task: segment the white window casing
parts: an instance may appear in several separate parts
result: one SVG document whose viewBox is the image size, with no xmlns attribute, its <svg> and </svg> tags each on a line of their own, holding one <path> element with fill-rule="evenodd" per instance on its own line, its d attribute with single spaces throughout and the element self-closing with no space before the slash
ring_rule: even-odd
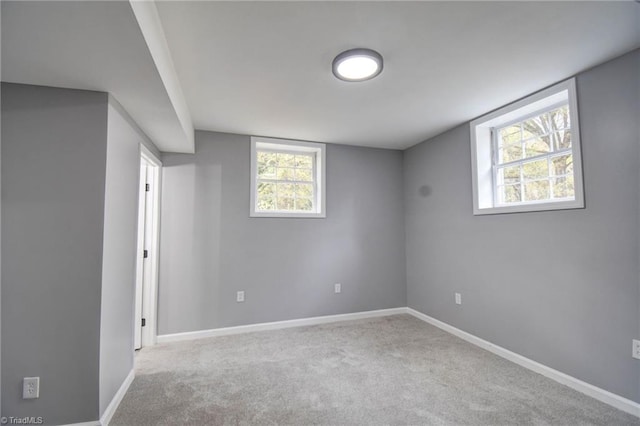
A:
<svg viewBox="0 0 640 426">
<path fill-rule="evenodd" d="M 250 200 L 250 217 L 291 218 L 326 218 L 326 145 L 321 143 L 259 137 L 251 137 L 251 177 Z M 311 200 L 311 207 L 305 210 L 298 208 L 297 191 L 294 195 L 294 208 L 280 208 L 279 201 L 283 198 L 279 198 L 277 193 L 272 197 L 268 197 L 266 201 L 272 200 L 275 204 L 275 208 L 265 209 L 260 207 L 261 195 L 258 190 L 260 184 L 272 184 L 277 188 L 281 185 L 299 185 L 312 186 L 313 190 L 311 197 L 299 197 L 303 201 Z M 311 166 L 297 168 L 297 165 L 290 167 L 273 166 L 276 170 L 276 175 L 268 177 L 259 175 L 259 163 L 258 156 L 270 153 L 289 155 L 297 155 L 310 160 Z M 282 169 L 286 168 L 292 170 L 296 177 L 283 179 L 279 178 L 277 172 L 278 168 Z M 297 180 L 298 170 L 311 174 L 313 179 Z"/>
<path fill-rule="evenodd" d="M 470 124 L 470 132 L 472 168 L 473 215 L 584 208 L 584 197 L 581 161 L 579 122 L 575 79 L 569 79 L 474 120 Z M 550 112 L 554 111 L 568 105 L 570 126 L 565 129 L 549 129 L 549 134 L 542 136 L 550 138 L 549 151 L 528 156 L 526 143 L 536 138 L 525 139 L 522 123 L 533 117 L 551 116 Z M 542 184 L 548 180 L 549 197 L 532 200 L 526 200 L 525 185 L 538 182 Z M 573 194 L 560 199 L 554 196 L 553 181 L 563 179 L 573 178 Z M 548 175 L 526 180 L 522 173 L 527 164 L 542 163 L 547 160 Z M 572 174 L 555 175 L 551 167 L 553 159 L 558 159 L 563 156 L 571 156 L 573 169 Z M 520 139 L 515 142 L 501 144 L 498 131 L 510 126 L 521 129 Z M 503 161 L 498 151 L 506 147 L 516 147 L 521 151 L 520 158 Z M 552 142 L 561 132 L 569 132 L 571 147 L 555 148 Z M 520 200 L 503 201 L 500 196 L 508 187 L 518 187 Z M 506 168 L 516 169 L 520 167 L 520 179 L 514 182 L 505 183 Z"/>
</svg>

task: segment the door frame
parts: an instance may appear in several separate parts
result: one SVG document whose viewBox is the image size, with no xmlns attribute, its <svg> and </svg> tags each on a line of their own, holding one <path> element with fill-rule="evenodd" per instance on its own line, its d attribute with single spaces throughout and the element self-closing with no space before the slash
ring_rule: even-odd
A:
<svg viewBox="0 0 640 426">
<path fill-rule="evenodd" d="M 140 190 L 139 207 L 144 202 L 147 207 L 145 212 L 139 211 L 138 223 L 136 277 L 136 290 L 134 324 L 137 350 L 137 337 L 140 332 L 140 347 L 155 345 L 157 340 L 157 310 L 159 267 L 159 244 L 162 162 L 148 148 L 140 144 L 140 159 L 141 169 L 139 186 Z M 147 165 L 146 179 L 142 173 L 142 167 L 144 161 Z M 143 260 L 143 253 L 144 249 L 148 250 L 148 257 Z M 141 318 L 145 319 L 146 323 L 144 327 L 141 326 Z M 144 187 L 149 183 L 149 191 Z"/>
</svg>

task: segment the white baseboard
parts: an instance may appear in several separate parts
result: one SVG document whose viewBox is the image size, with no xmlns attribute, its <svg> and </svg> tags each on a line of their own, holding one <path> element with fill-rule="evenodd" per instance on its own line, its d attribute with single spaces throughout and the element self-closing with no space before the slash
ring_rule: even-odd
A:
<svg viewBox="0 0 640 426">
<path fill-rule="evenodd" d="M 354 313 L 323 316 L 291 320 L 255 324 L 222 328 L 172 334 L 160 335 L 157 336 L 157 343 L 164 343 L 181 341 L 204 338 L 230 335 L 251 332 L 280 329 L 321 324 L 352 320 L 371 318 L 407 313 L 407 307 L 396 308 L 368 311 Z"/>
<path fill-rule="evenodd" d="M 600 401 L 635 416 L 640 417 L 640 404 L 585 382 L 501 347 L 422 313 L 411 308 L 406 308 L 406 312 L 413 316 L 439 328 L 462 339 L 519 365 L 540 374 Z"/>
<path fill-rule="evenodd" d="M 135 377 L 135 372 L 133 367 L 114 396 L 112 400 L 105 410 L 100 419 L 98 425 L 104 426 L 108 426 L 111 420 L 123 398 Z"/>
<path fill-rule="evenodd" d="M 85 422 L 70 424 L 62 425 L 65 426 L 101 426 L 101 425 L 100 421 L 93 421 L 89 422 Z"/>
</svg>

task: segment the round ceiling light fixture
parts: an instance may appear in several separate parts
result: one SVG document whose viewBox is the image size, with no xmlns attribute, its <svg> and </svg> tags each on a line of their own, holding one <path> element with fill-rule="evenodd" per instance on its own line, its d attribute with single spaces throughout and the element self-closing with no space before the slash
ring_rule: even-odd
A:
<svg viewBox="0 0 640 426">
<path fill-rule="evenodd" d="M 345 81 L 354 82 L 365 81 L 374 78 L 382 72 L 383 66 L 383 58 L 379 53 L 373 50 L 364 48 L 356 48 L 341 53 L 334 58 L 332 65 L 333 74 L 338 78 Z"/>
</svg>

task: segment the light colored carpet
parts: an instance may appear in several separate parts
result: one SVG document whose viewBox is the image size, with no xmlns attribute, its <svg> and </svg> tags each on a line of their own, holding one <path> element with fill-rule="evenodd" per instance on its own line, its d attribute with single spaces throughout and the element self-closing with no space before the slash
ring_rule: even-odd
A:
<svg viewBox="0 0 640 426">
<path fill-rule="evenodd" d="M 142 350 L 136 358 L 136 377 L 110 425 L 225 425 L 229 424 L 336 425 L 428 424 L 435 425 L 640 425 L 638 419 L 483 350 L 408 315 L 395 316 L 273 331 L 269 331 L 159 345 Z"/>
</svg>

